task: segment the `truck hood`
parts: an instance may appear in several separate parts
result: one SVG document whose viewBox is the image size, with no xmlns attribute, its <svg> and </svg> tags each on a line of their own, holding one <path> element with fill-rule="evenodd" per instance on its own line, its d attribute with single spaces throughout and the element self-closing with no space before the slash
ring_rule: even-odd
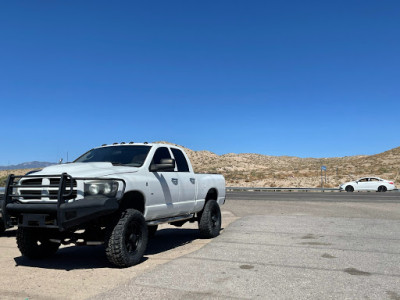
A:
<svg viewBox="0 0 400 300">
<path fill-rule="evenodd" d="M 114 166 L 108 162 L 94 162 L 90 163 L 72 163 L 56 165 L 50 166 L 43 169 L 39 172 L 35 173 L 31 175 L 59 175 L 63 173 L 67 173 L 73 177 L 100 177 L 118 174 L 129 173 L 134 173 L 138 171 L 138 168 L 134 167 L 122 166 Z"/>
</svg>

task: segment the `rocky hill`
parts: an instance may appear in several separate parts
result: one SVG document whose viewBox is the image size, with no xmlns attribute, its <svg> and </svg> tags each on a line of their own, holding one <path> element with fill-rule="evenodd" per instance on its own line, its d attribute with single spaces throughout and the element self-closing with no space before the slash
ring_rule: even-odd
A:
<svg viewBox="0 0 400 300">
<path fill-rule="evenodd" d="M 324 179 L 324 187 L 335 187 L 344 182 L 366 176 L 377 176 L 394 181 L 400 187 L 400 147 L 375 155 L 365 156 L 356 156 L 325 158 L 305 158 L 282 156 L 270 156 L 250 153 L 236 154 L 232 153 L 220 155 L 207 151 L 195 151 L 183 147 L 192 161 L 195 172 L 202 173 L 219 173 L 224 175 L 228 186 L 269 187 L 321 187 L 321 165 L 327 166 L 326 179 L 326 184 Z M 12 173 L 18 175 L 22 175 L 31 169 L 25 170 L 0 171 L 0 181 L 4 181 L 7 174 Z"/>
<path fill-rule="evenodd" d="M 195 151 L 185 148 L 193 164 L 195 171 L 201 173 L 220 173 L 224 175 L 228 186 L 276 187 L 321 187 L 321 166 L 324 165 L 327 167 L 325 184 L 325 173 L 323 177 L 325 187 L 335 187 L 344 182 L 366 176 L 377 176 L 395 181 L 399 179 L 400 163 L 400 147 L 393 149 L 376 155 L 364 156 L 356 156 L 325 158 L 305 158 L 282 156 L 270 156 L 250 153 L 236 154 L 232 153 L 220 155 L 207 151 Z"/>
</svg>

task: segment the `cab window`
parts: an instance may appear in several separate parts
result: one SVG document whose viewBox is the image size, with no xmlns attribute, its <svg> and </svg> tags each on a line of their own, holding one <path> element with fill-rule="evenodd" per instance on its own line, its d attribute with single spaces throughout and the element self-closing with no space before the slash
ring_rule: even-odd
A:
<svg viewBox="0 0 400 300">
<path fill-rule="evenodd" d="M 151 165 L 156 164 L 160 164 L 162 159 L 170 159 L 172 158 L 168 149 L 169 148 L 163 147 L 161 147 L 157 149 L 154 155 L 152 160 Z"/>
</svg>

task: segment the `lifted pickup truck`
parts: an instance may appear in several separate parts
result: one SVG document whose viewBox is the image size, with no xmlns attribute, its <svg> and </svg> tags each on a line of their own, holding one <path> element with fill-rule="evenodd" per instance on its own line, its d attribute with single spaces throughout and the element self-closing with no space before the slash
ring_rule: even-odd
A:
<svg viewBox="0 0 400 300">
<path fill-rule="evenodd" d="M 147 247 L 148 237 L 154 235 L 159 224 L 164 223 L 181 226 L 187 221 L 198 222 L 200 236 L 204 238 L 212 238 L 220 234 L 221 222 L 220 205 L 225 203 L 225 181 L 222 175 L 195 174 L 186 154 L 178 147 L 165 144 L 152 144 L 123 143 L 103 146 L 90 150 L 71 163 L 56 165 L 22 176 L 10 175 L 6 184 L 2 212 L 5 229 L 17 224 L 17 244 L 21 254 L 33 259 L 46 257 L 55 253 L 61 244 L 94 245 L 104 244 L 107 258 L 113 264 L 119 267 L 129 267 L 140 262 Z"/>
</svg>

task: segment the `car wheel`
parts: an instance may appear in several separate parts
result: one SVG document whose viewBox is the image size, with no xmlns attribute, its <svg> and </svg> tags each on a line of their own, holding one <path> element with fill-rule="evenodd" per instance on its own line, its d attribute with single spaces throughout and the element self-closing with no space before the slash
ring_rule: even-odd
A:
<svg viewBox="0 0 400 300">
<path fill-rule="evenodd" d="M 387 190 L 388 189 L 384 186 L 379 186 L 377 191 L 380 192 L 386 192 Z"/>
<path fill-rule="evenodd" d="M 19 227 L 16 234 L 17 245 L 22 255 L 32 259 L 36 259 L 45 258 L 50 256 L 54 254 L 60 248 L 60 243 L 55 243 L 50 241 L 46 230 L 43 230 L 35 228 L 27 228 Z"/>
<path fill-rule="evenodd" d="M 116 266 L 121 267 L 129 267 L 138 264 L 141 260 L 147 247 L 148 237 L 148 231 L 146 223 L 142 213 L 134 209 L 127 209 L 122 214 L 116 225 L 108 231 L 106 239 L 106 255 L 109 261 Z"/>
<path fill-rule="evenodd" d="M 347 185 L 345 189 L 346 191 L 347 192 L 353 192 L 354 191 L 354 187 L 350 185 L 348 185 L 348 187 Z"/>
<path fill-rule="evenodd" d="M 203 211 L 199 217 L 199 224 L 200 236 L 203 238 L 212 238 L 218 236 L 221 229 L 221 213 L 220 208 L 217 202 L 213 200 L 206 201 L 206 203 Z"/>
</svg>

